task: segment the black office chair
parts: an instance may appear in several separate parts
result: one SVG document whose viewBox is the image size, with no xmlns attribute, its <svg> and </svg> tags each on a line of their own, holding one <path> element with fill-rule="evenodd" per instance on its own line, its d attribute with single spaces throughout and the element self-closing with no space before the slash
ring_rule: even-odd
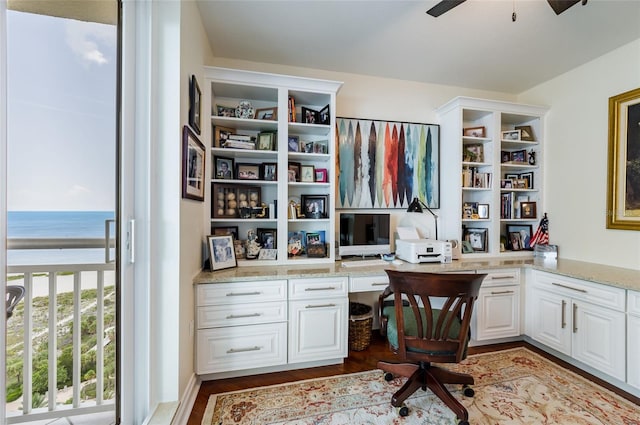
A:
<svg viewBox="0 0 640 425">
<path fill-rule="evenodd" d="M 380 296 L 379 303 L 381 310 L 381 330 L 387 338 L 391 349 L 403 363 L 378 362 L 377 367 L 388 373 L 385 378 L 390 381 L 394 375 L 409 377 L 407 381 L 392 397 L 391 404 L 399 409 L 399 414 L 404 417 L 410 413 L 403 402 L 419 388 L 426 392 L 427 387 L 447 405 L 456 415 L 460 424 L 468 424 L 468 412 L 443 384 L 462 384 L 465 396 L 473 396 L 474 392 L 468 386 L 474 384 L 474 379 L 471 375 L 454 372 L 430 363 L 457 363 L 466 358 L 468 344 L 470 337 L 470 324 L 473 307 L 485 274 L 438 274 L 385 270 L 389 276 L 389 285 Z M 393 294 L 393 305 L 385 304 L 384 299 Z"/>
<path fill-rule="evenodd" d="M 6 309 L 7 319 L 11 317 L 13 313 L 13 311 L 17 304 L 21 301 L 25 294 L 25 290 L 23 286 L 14 285 L 6 286 Z"/>
</svg>

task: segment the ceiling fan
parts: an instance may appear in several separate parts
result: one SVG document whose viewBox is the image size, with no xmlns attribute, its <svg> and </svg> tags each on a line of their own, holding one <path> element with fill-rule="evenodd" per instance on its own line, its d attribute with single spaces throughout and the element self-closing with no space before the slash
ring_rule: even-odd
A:
<svg viewBox="0 0 640 425">
<path fill-rule="evenodd" d="M 466 1 L 467 0 L 442 0 L 426 12 L 428 14 L 434 17 L 437 17 Z M 587 2 L 587 0 L 547 0 L 549 4 L 556 14 L 557 15 L 562 13 L 575 4 L 581 2 L 584 6 Z"/>
</svg>

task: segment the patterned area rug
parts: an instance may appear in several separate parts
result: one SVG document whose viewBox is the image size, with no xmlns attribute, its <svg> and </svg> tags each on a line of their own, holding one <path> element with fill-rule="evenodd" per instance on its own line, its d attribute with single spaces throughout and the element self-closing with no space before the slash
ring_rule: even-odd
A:
<svg viewBox="0 0 640 425">
<path fill-rule="evenodd" d="M 524 348 L 517 348 L 502 351 L 470 356 L 461 364 L 446 366 L 473 375 L 475 379 L 475 396 L 471 398 L 463 397 L 458 385 L 449 388 L 469 411 L 469 422 L 474 425 L 485 424 L 613 424 L 640 425 L 640 407 Z M 405 382 L 403 377 L 386 383 L 382 372 L 378 370 L 264 387 L 213 395 L 209 399 L 202 425 L 252 424 L 329 425 L 400 424 L 404 425 L 425 424 L 457 424 L 455 416 L 431 391 L 418 391 L 405 402 L 410 410 L 409 416 L 401 418 L 390 404 L 391 396 Z"/>
</svg>

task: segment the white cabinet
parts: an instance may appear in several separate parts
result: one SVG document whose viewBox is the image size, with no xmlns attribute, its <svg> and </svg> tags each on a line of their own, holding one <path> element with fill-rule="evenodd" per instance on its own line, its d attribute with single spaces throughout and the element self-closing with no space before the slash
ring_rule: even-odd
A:
<svg viewBox="0 0 640 425">
<path fill-rule="evenodd" d="M 533 279 L 527 293 L 527 319 L 529 323 L 529 335 L 535 340 L 624 382 L 626 369 L 625 320 L 625 290 L 534 270 Z"/>
<path fill-rule="evenodd" d="M 334 261 L 335 213 L 334 191 L 336 94 L 342 83 L 338 82 L 205 66 L 204 72 L 205 80 L 203 98 L 204 110 L 209 111 L 210 125 L 204 125 L 202 138 L 211 149 L 211 165 L 206 168 L 211 171 L 211 190 L 206 192 L 211 208 L 211 234 L 235 233 L 237 240 L 246 241 L 250 230 L 257 233 L 262 248 L 276 249 L 276 258 L 245 260 L 240 248 L 238 266 L 258 266 L 291 263 L 326 263 Z M 248 102 L 254 110 L 254 114 L 235 116 L 236 107 Z M 303 249 L 295 251 L 296 255 L 288 255 L 289 240 L 300 240 Z M 316 246 L 306 249 L 307 234 L 314 234 L 311 240 L 320 241 L 324 248 Z M 318 115 L 312 114 L 315 122 L 309 122 L 303 112 L 316 111 Z M 294 216 L 290 214 L 289 204 L 298 204 L 299 215 L 294 207 Z M 304 214 L 306 207 L 300 203 L 306 203 L 309 214 Z M 290 110 L 291 100 L 296 104 Z"/>
<path fill-rule="evenodd" d="M 271 281 L 240 282 L 198 285 L 196 291 L 196 374 L 206 374 L 287 364 L 287 280 L 275 280 Z"/>
<path fill-rule="evenodd" d="M 440 213 L 443 239 L 455 239 L 469 242 L 463 245 L 463 256 L 531 255 L 524 249 L 544 212 L 542 201 L 542 152 L 544 128 L 544 119 L 547 109 L 542 107 L 462 97 L 457 97 L 438 109 L 442 127 L 442 161 L 449 166 L 441 168 L 442 180 L 449 182 L 460 190 L 445 192 Z"/>
<path fill-rule="evenodd" d="M 487 277 L 483 281 L 475 307 L 475 314 L 476 320 L 475 335 L 472 331 L 472 338 L 477 341 L 483 341 L 501 338 L 514 337 L 521 335 L 520 292 L 520 269 L 506 269 L 504 270 L 478 270 L 477 273 L 487 273 Z"/>
<path fill-rule="evenodd" d="M 341 358 L 347 357 L 348 353 L 348 277 L 333 277 L 332 278 L 290 279 L 289 285 L 289 363 L 294 363 Z"/>
<path fill-rule="evenodd" d="M 629 290 L 627 296 L 627 380 L 628 384 L 640 389 L 640 362 L 637 361 L 640 359 L 640 292 Z"/>
</svg>

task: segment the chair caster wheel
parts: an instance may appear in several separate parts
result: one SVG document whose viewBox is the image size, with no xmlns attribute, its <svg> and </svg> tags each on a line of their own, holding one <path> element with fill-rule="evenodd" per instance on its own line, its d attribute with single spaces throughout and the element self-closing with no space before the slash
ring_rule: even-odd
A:
<svg viewBox="0 0 640 425">
<path fill-rule="evenodd" d="M 473 397 L 475 393 L 475 392 L 471 387 L 465 386 L 463 389 L 463 394 L 468 397 Z"/>
<path fill-rule="evenodd" d="M 407 406 L 403 406 L 398 409 L 398 413 L 401 417 L 405 417 L 408 416 L 409 412 L 409 410 Z"/>
<path fill-rule="evenodd" d="M 384 378 L 386 382 L 392 381 L 394 378 L 393 374 L 388 372 L 386 374 L 385 372 Z"/>
</svg>

